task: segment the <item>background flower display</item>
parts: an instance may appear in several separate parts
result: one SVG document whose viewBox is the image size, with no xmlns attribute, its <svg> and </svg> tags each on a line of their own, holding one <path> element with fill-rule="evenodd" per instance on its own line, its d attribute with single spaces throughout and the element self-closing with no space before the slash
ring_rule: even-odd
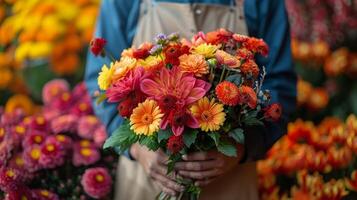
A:
<svg viewBox="0 0 357 200">
<path fill-rule="evenodd" d="M 99 0 L 66 0 L 62 1 L 44 0 L 15 1 L 9 0 L 1 0 L 0 7 L 0 74 L 2 78 L 0 82 L 0 88 L 1 92 L 0 101 L 3 104 L 10 95 L 14 93 L 27 93 L 37 100 L 41 100 L 41 89 L 46 82 L 58 76 L 66 78 L 73 85 L 82 79 L 83 67 L 87 46 L 91 38 L 99 4 Z"/>
<path fill-rule="evenodd" d="M 83 83 L 80 83 L 71 91 L 67 82 L 61 79 L 56 79 L 47 83 L 43 89 L 42 96 L 44 104 L 40 111 L 36 112 L 32 115 L 26 115 L 26 107 L 20 106 L 11 112 L 5 112 L 1 109 L 0 116 L 0 198 L 13 199 L 111 199 L 114 176 L 116 169 L 116 158 L 115 153 L 102 150 L 102 146 L 107 136 L 105 128 L 94 115 L 90 103 L 90 98 Z"/>
</svg>

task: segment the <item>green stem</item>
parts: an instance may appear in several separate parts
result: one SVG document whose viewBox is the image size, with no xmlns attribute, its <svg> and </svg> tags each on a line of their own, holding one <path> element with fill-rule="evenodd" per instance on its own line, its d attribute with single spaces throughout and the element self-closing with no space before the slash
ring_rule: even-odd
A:
<svg viewBox="0 0 357 200">
<path fill-rule="evenodd" d="M 220 77 L 219 83 L 222 81 L 226 70 L 226 69 L 223 65 L 223 69 Z"/>
</svg>

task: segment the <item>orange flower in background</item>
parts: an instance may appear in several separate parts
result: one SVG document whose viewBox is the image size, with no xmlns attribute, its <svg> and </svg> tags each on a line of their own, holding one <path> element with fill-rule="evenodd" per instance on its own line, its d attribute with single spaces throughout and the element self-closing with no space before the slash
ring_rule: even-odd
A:
<svg viewBox="0 0 357 200">
<path fill-rule="evenodd" d="M 354 170 L 351 174 L 350 178 L 345 178 L 345 183 L 348 189 L 352 190 L 357 192 L 357 170 Z"/>
<path fill-rule="evenodd" d="M 332 166 L 332 167 L 336 169 L 346 167 L 351 162 L 352 158 L 352 153 L 351 149 L 346 146 L 340 147 L 334 146 L 330 148 L 329 148 L 327 152 L 329 162 Z"/>
<path fill-rule="evenodd" d="M 237 105 L 239 100 L 239 89 L 236 85 L 232 83 L 227 81 L 223 81 L 216 86 L 215 92 L 219 101 L 226 105 L 233 106 Z"/>
<path fill-rule="evenodd" d="M 324 41 L 320 40 L 318 41 L 314 41 L 316 42 L 312 43 L 312 53 L 316 60 L 322 60 L 326 58 L 330 53 L 330 49 L 329 44 Z"/>
<path fill-rule="evenodd" d="M 347 69 L 347 75 L 357 76 L 357 53 L 352 53 L 352 51 L 349 55 L 349 63 Z"/>
<path fill-rule="evenodd" d="M 324 66 L 324 70 L 327 76 L 336 76 L 344 72 L 348 65 L 348 58 L 349 52 L 347 48 L 340 48 L 331 54 L 331 56 L 326 59 Z"/>
<path fill-rule="evenodd" d="M 333 130 L 332 129 L 336 128 L 341 125 L 342 125 L 342 121 L 338 118 L 334 117 L 326 117 L 321 121 L 317 127 L 318 131 L 321 134 L 328 133 Z"/>
<path fill-rule="evenodd" d="M 64 56 L 59 60 L 52 61 L 52 63 L 51 67 L 54 72 L 59 75 L 69 75 L 75 73 L 79 67 L 80 61 L 78 56 L 74 54 L 69 53 Z"/>
<path fill-rule="evenodd" d="M 298 79 L 297 86 L 297 101 L 299 105 L 301 105 L 307 103 L 309 98 L 310 98 L 311 94 L 313 90 L 313 89 L 312 85 L 308 82 L 301 79 Z"/>
<path fill-rule="evenodd" d="M 311 138 L 316 137 L 316 131 L 315 127 L 312 122 L 305 122 L 300 119 L 297 120 L 297 121 L 288 124 L 288 131 L 287 135 L 288 139 L 296 143 L 306 143 L 311 144 L 313 140 L 313 139 Z"/>
<path fill-rule="evenodd" d="M 310 109 L 315 110 L 320 110 L 324 108 L 328 105 L 329 101 L 329 97 L 327 91 L 323 88 L 315 88 L 311 93 L 307 105 Z"/>
<path fill-rule="evenodd" d="M 13 78 L 13 73 L 10 69 L 6 68 L 2 69 L 0 67 L 0 89 L 4 89 L 8 87 L 8 85 L 12 82 Z"/>
<path fill-rule="evenodd" d="M 17 94 L 9 98 L 5 106 L 5 112 L 9 113 L 13 112 L 17 109 L 22 109 L 26 115 L 29 115 L 33 113 L 33 110 L 34 104 L 30 98 L 28 96 L 20 94 Z"/>
<path fill-rule="evenodd" d="M 182 72 L 187 72 L 192 73 L 197 77 L 201 77 L 209 72 L 208 70 L 208 66 L 204 56 L 203 55 L 195 54 L 191 54 L 189 55 L 185 54 L 179 57 L 179 67 Z"/>
<path fill-rule="evenodd" d="M 295 39 L 293 39 L 291 43 L 291 47 L 293 58 L 299 60 L 307 60 L 309 57 L 311 52 L 311 48 L 310 44 L 306 42 L 302 42 Z"/>
</svg>

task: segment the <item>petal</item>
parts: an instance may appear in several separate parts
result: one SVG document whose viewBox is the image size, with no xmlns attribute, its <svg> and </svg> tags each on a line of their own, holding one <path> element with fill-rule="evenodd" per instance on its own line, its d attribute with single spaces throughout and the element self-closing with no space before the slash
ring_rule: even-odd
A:
<svg viewBox="0 0 357 200">
<path fill-rule="evenodd" d="M 191 115 L 193 114 L 189 114 L 188 112 L 187 117 L 186 125 L 191 128 L 199 128 L 199 123 L 196 118 Z"/>
<path fill-rule="evenodd" d="M 172 126 L 172 130 L 175 136 L 179 136 L 182 135 L 182 134 L 184 130 L 184 126 Z"/>
<path fill-rule="evenodd" d="M 162 94 L 161 90 L 161 86 L 154 81 L 150 79 L 144 79 L 146 80 L 142 80 L 140 87 L 142 91 L 143 92 L 148 95 L 151 96 L 156 97 L 161 95 L 159 94 Z"/>
</svg>

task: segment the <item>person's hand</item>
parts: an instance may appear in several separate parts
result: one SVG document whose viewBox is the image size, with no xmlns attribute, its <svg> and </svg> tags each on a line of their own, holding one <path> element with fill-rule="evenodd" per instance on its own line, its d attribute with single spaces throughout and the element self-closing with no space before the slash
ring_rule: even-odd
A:
<svg viewBox="0 0 357 200">
<path fill-rule="evenodd" d="M 217 151 L 201 152 L 197 152 L 183 156 L 183 162 L 176 163 L 175 168 L 180 176 L 190 179 L 195 180 L 195 186 L 203 186 L 207 185 L 236 166 L 242 158 L 244 154 L 244 148 L 241 144 L 238 147 L 238 152 L 240 152 L 237 157 L 229 157 Z"/>
<path fill-rule="evenodd" d="M 167 164 L 168 158 L 161 149 L 156 152 L 150 151 L 148 149 L 137 144 L 135 144 L 130 148 L 130 152 L 134 159 L 135 159 L 143 166 L 144 170 L 153 181 L 153 182 L 157 184 L 163 192 L 167 194 L 172 196 L 176 196 L 179 192 L 183 192 L 185 188 L 181 185 L 175 182 L 174 176 L 167 176 Z"/>
</svg>

